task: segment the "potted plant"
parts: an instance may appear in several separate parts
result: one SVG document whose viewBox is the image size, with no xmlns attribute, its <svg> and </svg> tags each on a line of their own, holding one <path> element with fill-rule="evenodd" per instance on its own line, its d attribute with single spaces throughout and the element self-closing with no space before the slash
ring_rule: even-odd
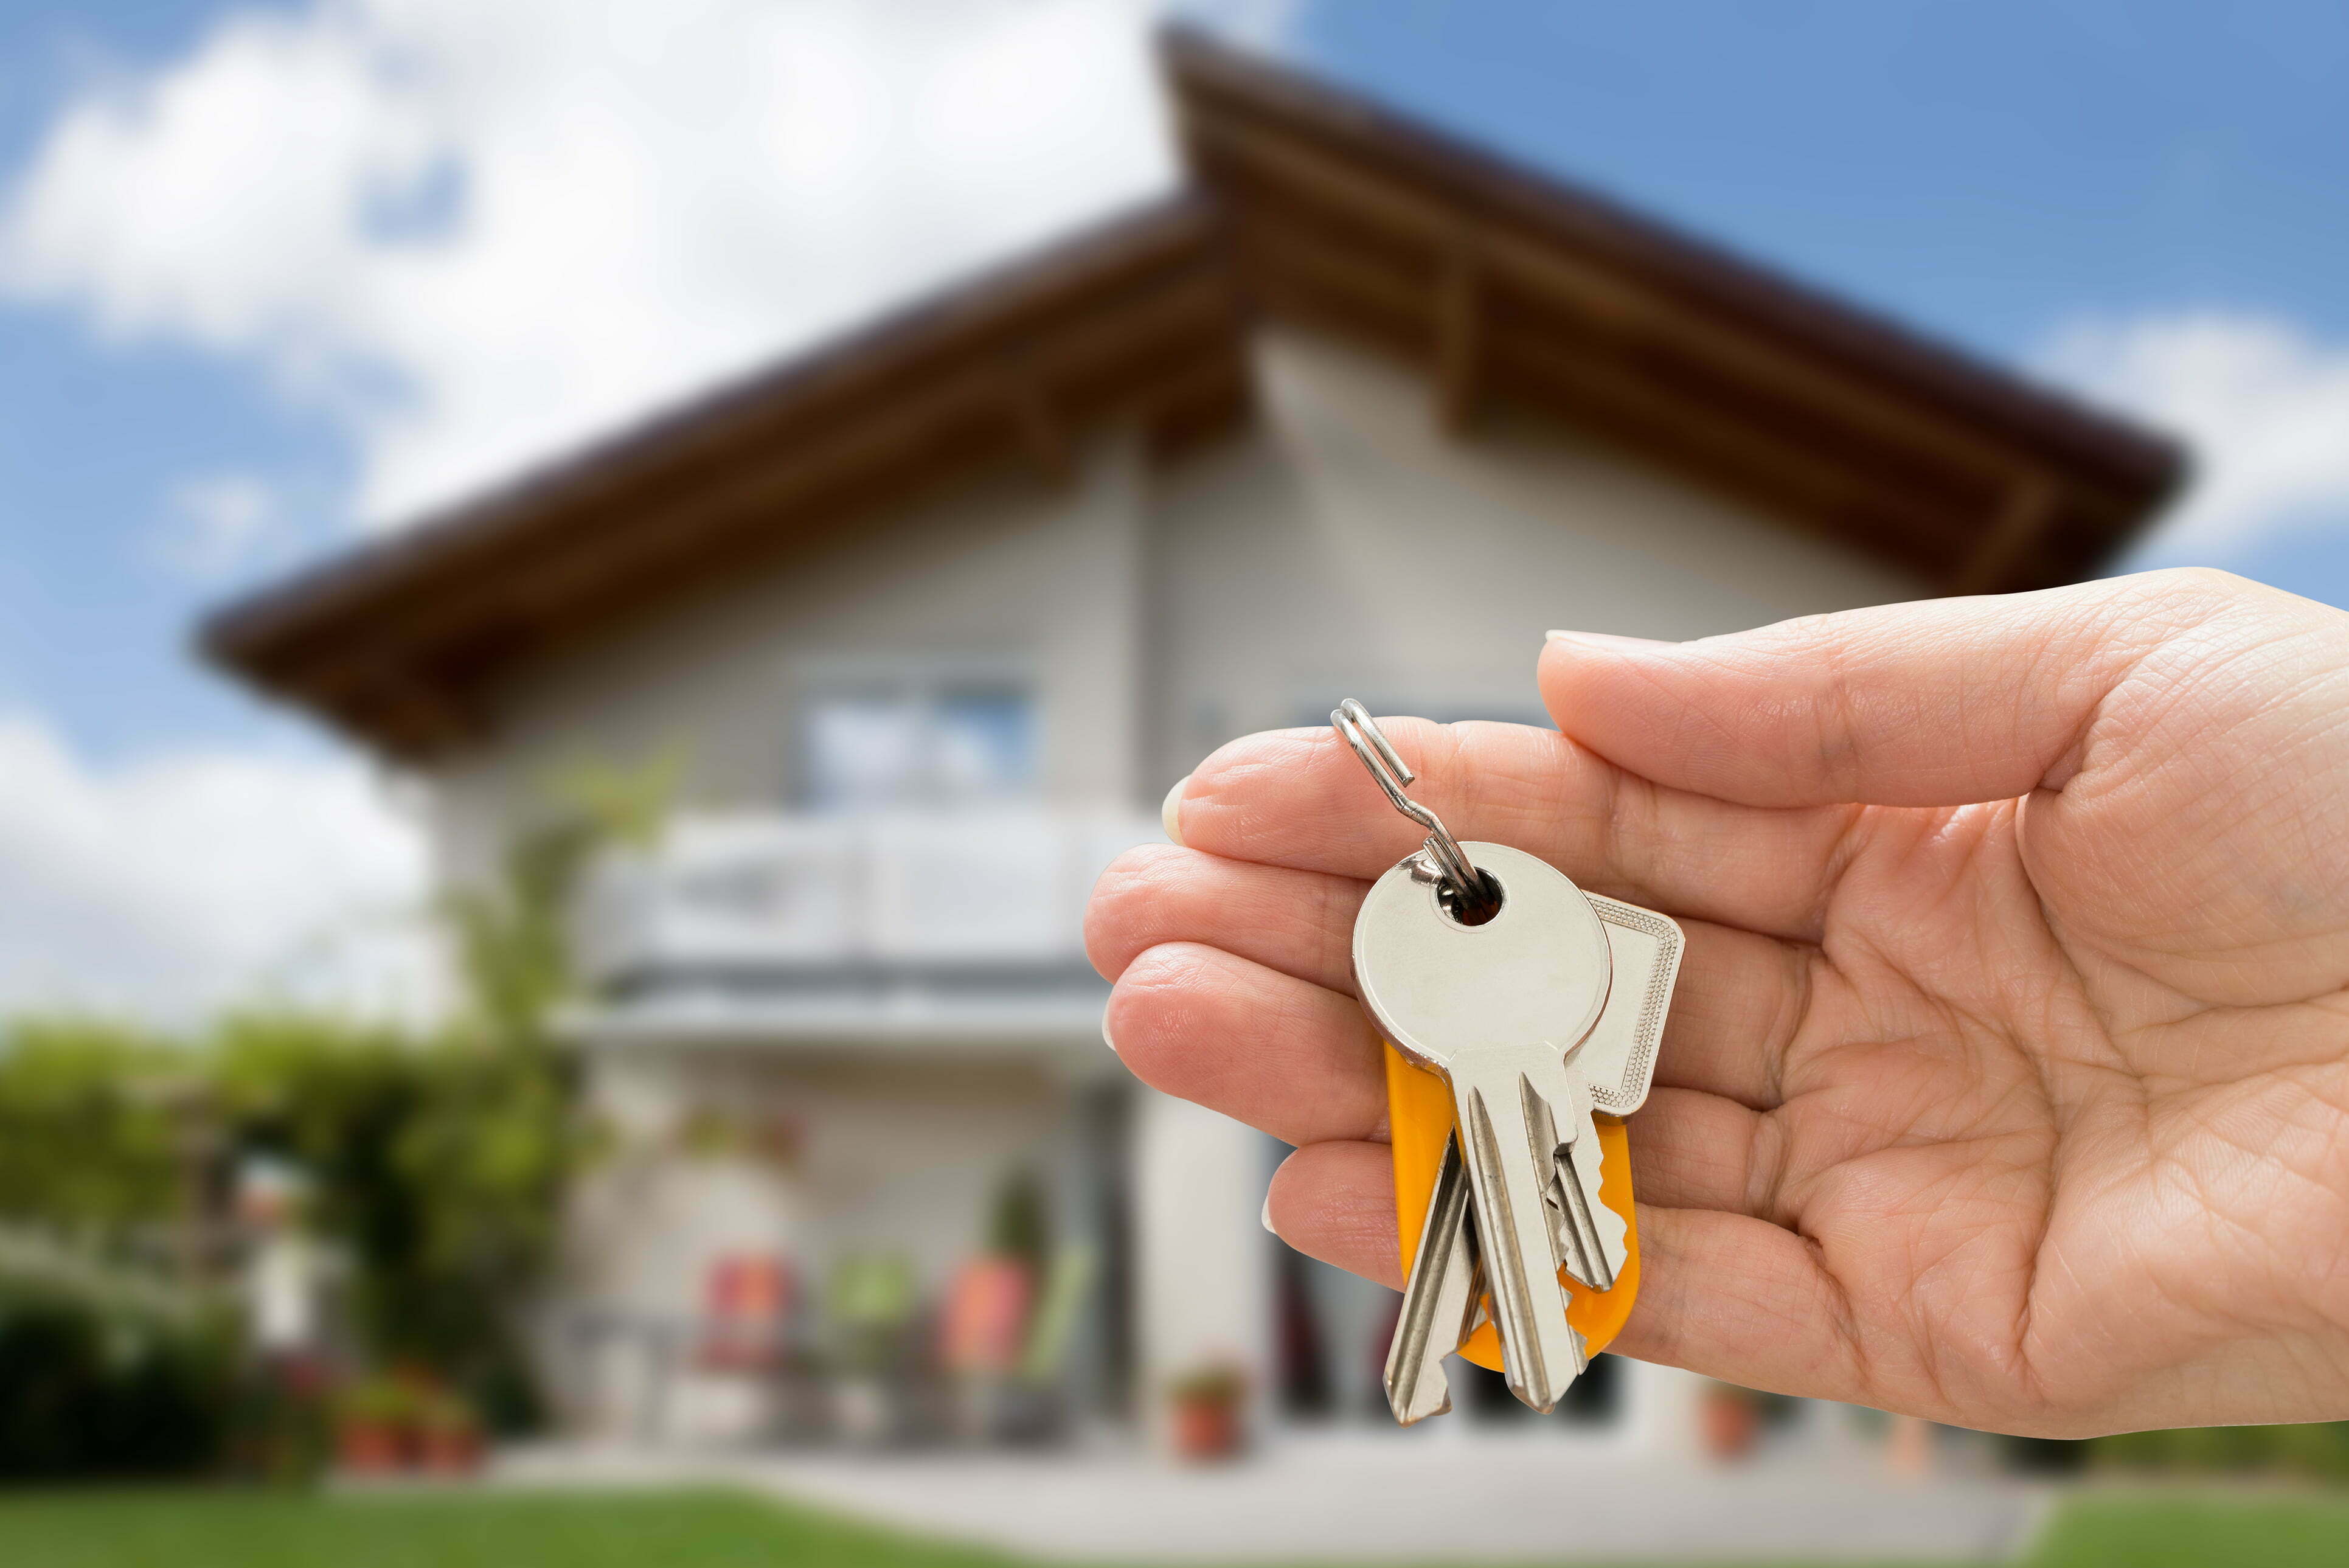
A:
<svg viewBox="0 0 2349 1568">
<path fill-rule="evenodd" d="M 1206 1366 L 1174 1379 L 1168 1387 L 1174 1449 L 1180 1458 L 1195 1462 L 1210 1462 L 1232 1458 L 1241 1450 L 1243 1435 L 1241 1415 L 1247 1390 L 1247 1375 L 1236 1366 L 1221 1363 Z"/>
<path fill-rule="evenodd" d="M 460 1396 L 443 1391 L 422 1398 L 415 1414 L 415 1457 L 423 1470 L 440 1475 L 470 1475 L 479 1469 L 484 1452 L 481 1423 L 473 1408 Z"/>
<path fill-rule="evenodd" d="M 1707 1451 L 1717 1460 L 1733 1461 L 1743 1458 L 1752 1449 L 1759 1435 L 1762 1411 L 1761 1398 L 1753 1390 L 1728 1383 L 1710 1382 L 1702 1393 L 1700 1408 L 1702 1436 Z"/>
<path fill-rule="evenodd" d="M 344 1470 L 361 1475 L 380 1475 L 397 1472 L 407 1465 L 416 1399 L 412 1390 L 399 1379 L 378 1376 L 362 1379 L 345 1389 L 336 1402 L 336 1438 L 337 1462 Z"/>
</svg>

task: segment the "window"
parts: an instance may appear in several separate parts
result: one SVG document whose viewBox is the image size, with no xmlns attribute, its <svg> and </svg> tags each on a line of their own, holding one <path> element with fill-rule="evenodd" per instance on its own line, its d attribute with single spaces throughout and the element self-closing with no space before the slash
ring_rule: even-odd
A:
<svg viewBox="0 0 2349 1568">
<path fill-rule="evenodd" d="M 1034 791 L 1036 733 L 1032 699 L 1025 683 L 999 677 L 910 674 L 823 684 L 809 693 L 802 706 L 801 737 L 802 793 L 810 809 L 829 812 L 968 805 L 1021 798 Z"/>
<path fill-rule="evenodd" d="M 1389 693 L 1381 698 L 1375 688 L 1366 687 L 1372 695 L 1360 698 L 1374 717 L 1413 716 L 1444 723 L 1481 720 L 1512 723 L 1549 729 L 1557 727 L 1537 696 L 1516 699 L 1487 697 L 1414 698 Z M 1302 727 L 1326 727 L 1339 698 L 1325 701 L 1316 697 L 1298 702 L 1291 709 L 1291 725 Z"/>
</svg>

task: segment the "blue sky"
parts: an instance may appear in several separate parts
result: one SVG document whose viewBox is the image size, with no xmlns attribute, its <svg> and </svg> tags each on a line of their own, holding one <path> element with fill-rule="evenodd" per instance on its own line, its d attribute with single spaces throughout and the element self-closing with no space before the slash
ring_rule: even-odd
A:
<svg viewBox="0 0 2349 1568">
<path fill-rule="evenodd" d="M 2315 5 L 1973 4 L 1575 5 L 1386 0 L 1304 6 L 1290 22 L 1281 52 L 1467 135 L 1612 191 L 1692 229 L 2009 364 L 2030 364 L 2066 323 L 2199 308 L 2280 316 L 2323 342 L 2349 339 L 2349 8 Z M 332 418 L 279 395 L 249 360 L 170 342 L 109 343 L 70 306 L 0 307 L 0 700 L 38 707 L 95 758 L 119 759 L 159 744 L 225 736 L 282 747 L 295 735 L 185 660 L 185 627 L 198 606 L 336 539 L 352 480 L 351 440 Z M 183 58 L 227 6 L 180 1 L 96 6 L 18 1 L 0 12 L 0 171 L 21 169 L 56 115 L 90 82 Z M 213 469 L 275 475 L 292 496 L 266 546 L 211 571 L 170 561 L 175 490 Z M 2349 600 L 2349 552 L 2292 537 L 2257 543 L 2239 557 L 2320 596 Z"/>
<path fill-rule="evenodd" d="M 342 466 L 335 430 L 285 407 L 243 366 L 180 346 L 107 344 L 70 310 L 0 305 L 0 707 L 31 707 L 53 717 L 92 758 L 118 761 L 156 746 L 233 736 L 240 743 L 305 748 L 309 738 L 194 668 L 185 655 L 188 620 L 217 584 L 211 574 L 173 570 L 160 546 L 173 522 L 171 492 L 189 476 L 230 460 L 330 481 Z M 57 112 L 93 80 L 118 71 L 160 65 L 191 46 L 218 5 L 172 3 L 101 7 L 11 3 L 0 6 L 0 179 L 21 169 Z"/>
<path fill-rule="evenodd" d="M 108 815 L 194 762 L 246 769 L 264 827 L 307 799 L 342 832 L 366 810 L 353 761 L 301 721 L 265 711 L 187 658 L 188 630 L 204 604 L 661 402 L 1164 185 L 1171 172 L 1148 111 L 1142 0 L 972 0 L 957 7 L 716 0 L 688 27 L 655 0 L 597 10 L 559 0 L 94 5 L 0 4 L 0 769 L 15 737 L 57 779 L 49 809 L 102 844 Z M 1995 359 L 2136 409 L 2196 439 L 2209 479 L 2144 559 L 2209 562 L 2349 603 L 2349 8 L 2313 5 L 1536 4 L 1526 0 L 1206 0 L 1195 6 L 1300 63 Z M 10 822 L 0 788 L 0 872 L 63 834 L 47 817 Z M 388 835 L 356 887 L 407 887 Z M 70 903 L 78 871 L 56 855 L 42 872 Z M 0 904 L 0 935 L 43 921 Z"/>
<path fill-rule="evenodd" d="M 2349 327 L 2349 9 L 2336 5 L 2198 5 L 2068 0 L 1791 4 L 1465 6 L 1405 1 L 1315 8 L 1300 23 L 1303 53 L 1393 101 L 1545 167 L 1571 172 L 1806 277 L 2011 362 L 2028 359 L 2056 324 L 2085 313 L 2133 314 L 2193 304 L 2276 310 L 2331 336 Z"/>
</svg>

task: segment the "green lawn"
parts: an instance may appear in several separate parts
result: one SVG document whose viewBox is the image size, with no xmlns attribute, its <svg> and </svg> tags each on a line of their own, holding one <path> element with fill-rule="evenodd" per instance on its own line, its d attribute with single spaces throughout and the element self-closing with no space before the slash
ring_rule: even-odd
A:
<svg viewBox="0 0 2349 1568">
<path fill-rule="evenodd" d="M 2185 1568 L 2210 1564 L 2243 1564 L 2264 1568 L 2339 1568 L 2349 1563 L 2349 1498 L 2293 1493 L 2267 1496 L 2167 1500 L 2149 1495 L 2091 1496 L 2075 1500 L 2059 1513 L 2030 1560 L 2030 1568 Z"/>
<path fill-rule="evenodd" d="M 980 1551 L 928 1543 L 734 1494 L 709 1491 L 613 1494 L 450 1492 L 312 1498 L 252 1492 L 141 1491 L 0 1494 L 0 1564 L 9 1568 L 1017 1568 L 1012 1560 Z M 2066 1505 L 2027 1568 L 2181 1568 L 2185 1565 L 2254 1563 L 2262 1568 L 2337 1568 L 2349 1562 L 2349 1500 L 2309 1495 L 2169 1498 L 2152 1495 L 2094 1494 Z"/>
<path fill-rule="evenodd" d="M 92 1491 L 0 1495 L 0 1564 L 7 1568 L 771 1568 L 781 1564 L 849 1568 L 1004 1568 L 1009 1561 L 992 1553 L 921 1542 L 737 1494 L 688 1491 L 615 1494 L 440 1492 L 314 1497 L 238 1491 Z"/>
</svg>

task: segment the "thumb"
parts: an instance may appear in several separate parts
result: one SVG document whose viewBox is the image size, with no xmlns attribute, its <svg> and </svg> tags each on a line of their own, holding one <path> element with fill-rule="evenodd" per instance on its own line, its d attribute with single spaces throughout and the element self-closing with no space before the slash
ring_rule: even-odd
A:
<svg viewBox="0 0 2349 1568">
<path fill-rule="evenodd" d="M 1848 802 L 1920 806 L 2003 799 L 2064 783 L 2078 767 L 2082 743 L 2103 700 L 2156 646 L 2263 591 L 2220 573 L 2171 571 L 2016 595 L 1919 602 L 1816 616 L 1681 645 L 1553 633 L 1539 662 L 1540 686 L 1551 714 L 1566 735 L 1629 770 L 1669 786 L 1752 805 L 1791 806 Z"/>
</svg>

